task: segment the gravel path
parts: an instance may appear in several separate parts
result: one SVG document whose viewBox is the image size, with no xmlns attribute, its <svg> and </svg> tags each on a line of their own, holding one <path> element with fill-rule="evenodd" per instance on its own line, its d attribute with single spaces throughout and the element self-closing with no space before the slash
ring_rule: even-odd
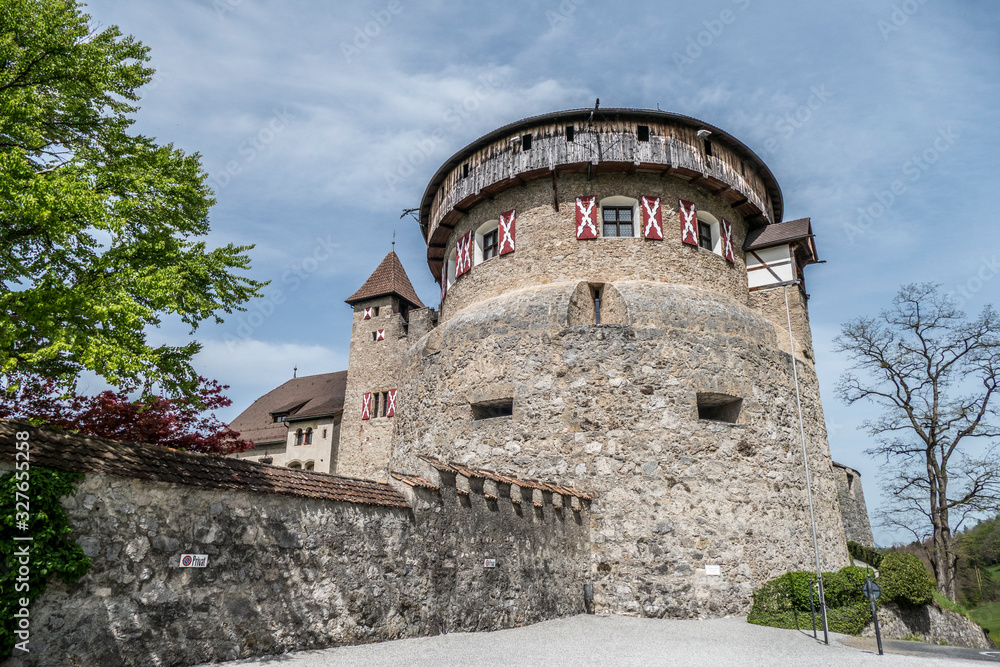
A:
<svg viewBox="0 0 1000 667">
<path fill-rule="evenodd" d="M 226 663 L 231 666 L 304 667 L 498 667 L 502 666 L 533 667 L 615 667 L 640 666 L 717 667 L 721 665 L 756 667 L 801 667 L 847 665 L 890 667 L 904 666 L 925 667 L 990 664 L 958 659 L 948 654 L 922 656 L 889 654 L 882 656 L 842 644 L 843 635 L 831 635 L 830 647 L 802 632 L 750 625 L 742 617 L 707 620 L 662 620 L 615 616 L 579 616 L 489 633 L 461 633 L 304 652 Z"/>
</svg>

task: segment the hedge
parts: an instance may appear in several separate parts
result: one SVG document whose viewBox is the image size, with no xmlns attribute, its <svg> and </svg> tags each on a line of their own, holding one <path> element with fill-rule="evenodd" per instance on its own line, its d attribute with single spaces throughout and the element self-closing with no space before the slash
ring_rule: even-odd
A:
<svg viewBox="0 0 1000 667">
<path fill-rule="evenodd" d="M 865 546 L 853 541 L 848 541 L 847 545 L 849 553 L 852 558 L 865 562 L 875 568 L 879 568 L 884 555 L 872 547 Z"/>
</svg>

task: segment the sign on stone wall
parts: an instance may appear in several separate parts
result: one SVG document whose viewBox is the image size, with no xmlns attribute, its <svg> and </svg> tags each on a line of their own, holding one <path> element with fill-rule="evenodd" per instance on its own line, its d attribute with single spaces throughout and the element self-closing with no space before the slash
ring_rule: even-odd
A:
<svg viewBox="0 0 1000 667">
<path fill-rule="evenodd" d="M 207 567 L 208 559 L 208 555 L 182 554 L 180 557 L 179 566 L 183 568 L 192 567 L 202 568 Z"/>
</svg>

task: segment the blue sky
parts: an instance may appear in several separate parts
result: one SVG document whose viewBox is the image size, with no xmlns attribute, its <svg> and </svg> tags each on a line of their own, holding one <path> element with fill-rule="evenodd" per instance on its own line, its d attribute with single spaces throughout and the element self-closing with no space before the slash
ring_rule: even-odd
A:
<svg viewBox="0 0 1000 667">
<path fill-rule="evenodd" d="M 902 282 L 936 280 L 961 297 L 970 312 L 997 300 L 996 157 L 1000 148 L 1000 14 L 993 3 L 943 0 L 633 2 L 600 3 L 594 0 L 476 2 L 388 0 L 348 3 L 248 0 L 113 1 L 101 0 L 86 6 L 95 25 L 116 25 L 149 46 L 157 76 L 145 91 L 135 129 L 189 152 L 199 151 L 216 193 L 209 243 L 254 244 L 252 278 L 272 281 L 263 298 L 223 325 L 202 325 L 195 336 L 205 347 L 196 364 L 203 374 L 229 384 L 234 407 L 219 415 L 227 420 L 299 369 L 300 375 L 346 369 L 351 310 L 342 300 L 356 290 L 397 240 L 396 249 L 423 301 L 436 306 L 439 292 L 425 264 L 425 247 L 415 221 L 400 218 L 401 209 L 416 206 L 431 175 L 447 157 L 482 134 L 513 120 L 549 111 L 590 106 L 659 108 L 699 118 L 733 133 L 765 160 L 783 189 L 786 220 L 810 215 L 823 264 L 807 270 L 813 333 L 833 458 L 861 470 L 870 509 L 880 504 L 877 477 L 880 463 L 863 455 L 869 439 L 856 428 L 871 411 L 839 404 L 832 390 L 845 362 L 830 350 L 841 323 L 886 307 Z M 168 322 L 154 335 L 165 342 L 186 343 L 188 332 Z M 897 537 L 876 528 L 877 542 L 888 543 Z"/>
</svg>

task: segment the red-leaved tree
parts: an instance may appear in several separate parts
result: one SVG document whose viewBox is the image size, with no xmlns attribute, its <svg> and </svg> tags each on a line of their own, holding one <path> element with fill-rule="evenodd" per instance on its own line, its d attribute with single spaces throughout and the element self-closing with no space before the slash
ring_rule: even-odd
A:
<svg viewBox="0 0 1000 667">
<path fill-rule="evenodd" d="M 245 451 L 254 445 L 243 439 L 210 411 L 231 405 L 231 400 L 221 393 L 229 387 L 199 376 L 195 397 L 167 398 L 155 395 L 131 401 L 126 393 L 107 390 L 94 396 L 61 393 L 54 380 L 36 379 L 20 383 L 16 390 L 0 391 L 0 418 L 21 420 L 57 427 L 82 434 L 143 443 L 202 453 L 222 455 Z"/>
</svg>

